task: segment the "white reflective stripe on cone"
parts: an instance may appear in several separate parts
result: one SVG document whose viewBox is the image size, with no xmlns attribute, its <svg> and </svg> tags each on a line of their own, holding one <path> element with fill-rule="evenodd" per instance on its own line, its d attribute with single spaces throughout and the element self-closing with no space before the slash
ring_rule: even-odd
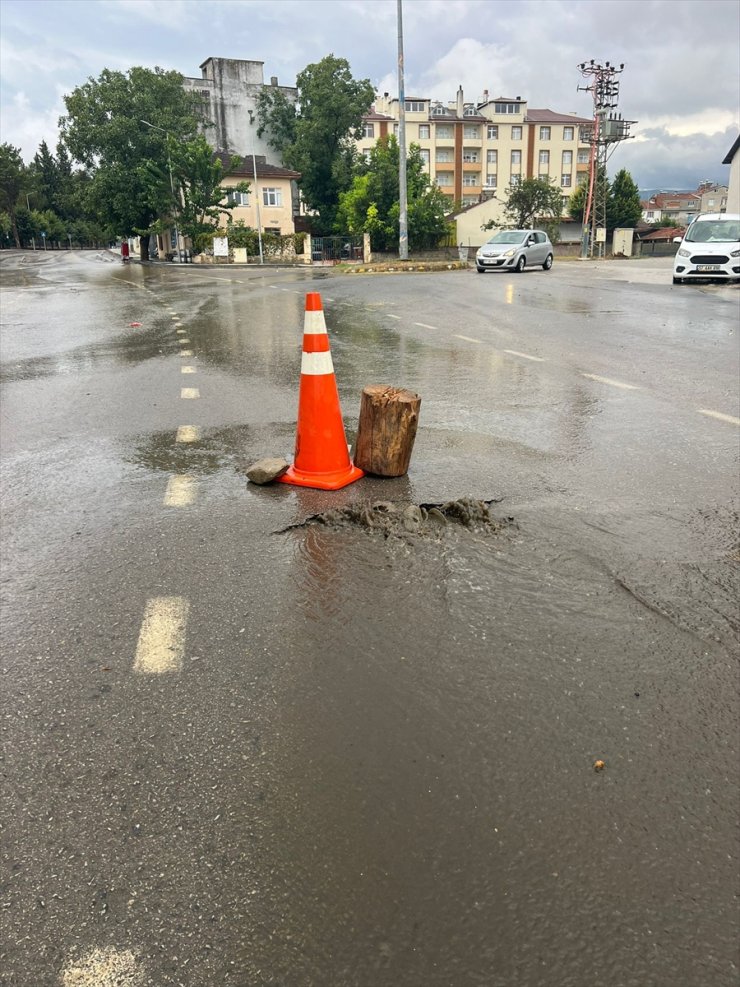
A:
<svg viewBox="0 0 740 987">
<path fill-rule="evenodd" d="M 304 319 L 304 334 L 326 334 L 327 331 L 325 321 L 323 310 L 317 310 L 313 311 L 306 311 Z"/>
<path fill-rule="evenodd" d="M 330 350 L 324 352 L 302 353 L 301 374 L 308 375 L 325 375 L 334 373 L 333 363 Z"/>
</svg>

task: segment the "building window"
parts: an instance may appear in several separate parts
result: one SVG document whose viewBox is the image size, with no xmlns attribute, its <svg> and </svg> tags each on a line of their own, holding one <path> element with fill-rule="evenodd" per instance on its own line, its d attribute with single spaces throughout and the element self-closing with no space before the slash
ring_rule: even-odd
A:
<svg viewBox="0 0 740 987">
<path fill-rule="evenodd" d="M 577 154 L 577 164 L 589 164 L 590 153 L 588 150 L 579 150 Z"/>
<path fill-rule="evenodd" d="M 370 164 L 372 160 L 372 151 L 371 149 L 367 149 L 362 152 L 365 160 L 368 164 Z"/>
<path fill-rule="evenodd" d="M 395 123 L 393 128 L 393 132 L 395 136 L 399 136 L 399 131 L 400 125 L 399 123 Z"/>
<path fill-rule="evenodd" d="M 569 207 L 570 203 L 570 196 L 561 196 L 561 206 L 563 211 L 567 211 Z"/>
<path fill-rule="evenodd" d="M 511 140 L 522 140 L 522 126 L 513 126 L 511 129 Z"/>
<path fill-rule="evenodd" d="M 442 125 L 436 124 L 436 137 L 438 140 L 443 139 L 452 139 L 453 135 L 453 130 L 451 126 L 447 125 Z"/>
<path fill-rule="evenodd" d="M 470 163 L 478 163 L 480 160 L 479 152 L 477 149 L 465 148 L 463 150 L 463 162 Z"/>
<path fill-rule="evenodd" d="M 441 115 L 445 115 L 446 111 L 444 106 L 440 103 L 436 103 L 432 109 L 432 115 L 440 116 Z"/>
<path fill-rule="evenodd" d="M 427 140 L 430 139 L 430 124 L 423 124 L 419 126 L 419 139 Z"/>
<path fill-rule="evenodd" d="M 588 182 L 588 173 L 584 172 L 577 175 L 577 186 L 581 187 L 585 186 Z"/>
<path fill-rule="evenodd" d="M 278 207 L 282 206 L 282 190 L 279 188 L 271 187 L 266 187 L 262 189 L 263 197 L 263 205 L 268 206 Z"/>
<path fill-rule="evenodd" d="M 550 152 L 546 150 L 541 150 L 539 153 L 539 169 L 540 173 L 547 173 L 549 169 L 550 157 Z"/>
<path fill-rule="evenodd" d="M 235 190 L 228 190 L 228 206 L 248 206 L 248 193 L 242 192 Z"/>
<path fill-rule="evenodd" d="M 494 112 L 497 114 L 520 114 L 520 103 L 500 102 L 496 102 L 494 105 Z"/>
<path fill-rule="evenodd" d="M 470 206 L 478 204 L 479 200 L 479 196 L 463 196 L 462 203 L 463 207 Z"/>
<path fill-rule="evenodd" d="M 438 185 L 444 187 L 448 187 L 453 185 L 453 174 L 449 172 L 438 172 L 436 175 L 436 181 Z"/>
<path fill-rule="evenodd" d="M 281 235 L 281 229 L 278 227 L 264 227 L 264 233 L 279 236 Z"/>
<path fill-rule="evenodd" d="M 563 174 L 561 177 L 561 187 L 571 187 L 572 181 L 570 174 Z"/>
<path fill-rule="evenodd" d="M 374 138 L 374 124 L 370 123 L 363 124 L 362 132 L 363 138 Z"/>
<path fill-rule="evenodd" d="M 425 167 L 429 169 L 430 161 L 430 153 L 429 149 L 419 149 L 420 157 Z"/>
<path fill-rule="evenodd" d="M 405 110 L 408 112 L 425 112 L 425 101 L 405 100 Z"/>
<path fill-rule="evenodd" d="M 570 171 L 572 167 L 573 155 L 573 151 L 564 151 L 562 154 L 562 171 Z"/>
<path fill-rule="evenodd" d="M 493 173 L 488 173 L 486 176 L 486 186 L 490 188 L 497 188 L 497 174 Z"/>
<path fill-rule="evenodd" d="M 511 169 L 521 169 L 522 152 L 518 150 L 511 151 Z"/>
<path fill-rule="evenodd" d="M 464 139 L 479 139 L 480 135 L 480 130 L 478 126 L 466 125 L 468 126 L 464 126 Z"/>
<path fill-rule="evenodd" d="M 464 109 L 464 116 L 472 116 L 476 115 L 476 107 L 472 104 L 465 104 Z"/>
<path fill-rule="evenodd" d="M 474 186 L 480 186 L 480 173 L 468 173 L 463 175 L 463 186 L 469 187 Z"/>
<path fill-rule="evenodd" d="M 713 207 L 715 204 L 715 199 L 713 198 L 709 198 L 708 201 L 708 205 L 709 207 Z"/>
<path fill-rule="evenodd" d="M 498 139 L 498 125 L 488 125 L 487 130 L 487 138 L 493 140 Z"/>
<path fill-rule="evenodd" d="M 521 176 L 517 174 L 512 174 L 510 178 L 510 186 L 514 187 L 519 185 L 521 180 Z"/>
<path fill-rule="evenodd" d="M 570 126 L 563 127 L 563 141 L 570 141 L 574 140 L 574 127 Z"/>
<path fill-rule="evenodd" d="M 651 210 L 646 212 L 646 219 L 649 220 L 653 220 L 654 218 L 654 212 L 655 211 Z"/>
<path fill-rule="evenodd" d="M 497 150 L 487 150 L 487 164 L 497 164 Z"/>
<path fill-rule="evenodd" d="M 454 159 L 452 149 L 440 148 L 436 148 L 435 161 L 438 163 L 451 163 Z"/>
<path fill-rule="evenodd" d="M 549 141 L 551 136 L 551 128 L 548 126 L 540 126 L 539 133 L 539 139 L 543 141 Z"/>
</svg>

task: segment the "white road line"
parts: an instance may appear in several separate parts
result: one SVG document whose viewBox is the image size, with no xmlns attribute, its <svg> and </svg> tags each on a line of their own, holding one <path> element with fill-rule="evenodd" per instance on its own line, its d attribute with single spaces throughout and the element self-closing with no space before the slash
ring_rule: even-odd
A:
<svg viewBox="0 0 740 987">
<path fill-rule="evenodd" d="M 619 388 L 628 390 L 639 389 L 639 387 L 612 379 L 588 373 L 582 373 L 581 376 L 605 384 Z"/>
<path fill-rule="evenodd" d="M 163 506 L 178 507 L 187 506 L 193 503 L 195 499 L 197 487 L 197 483 L 194 477 L 186 475 L 177 475 L 170 477 L 168 482 L 163 502 Z"/>
<path fill-rule="evenodd" d="M 735 417 L 727 414 L 706 409 L 698 409 L 699 413 L 731 424 L 740 425 L 740 418 Z"/>
<path fill-rule="evenodd" d="M 188 349 L 184 349 L 180 351 L 180 355 L 183 357 L 193 357 L 193 351 Z"/>
<path fill-rule="evenodd" d="M 181 374 L 194 374 L 197 372 L 196 367 L 192 366 L 181 366 Z"/>
<path fill-rule="evenodd" d="M 178 328 L 177 330 L 176 328 L 176 333 L 179 334 L 184 335 L 186 331 L 185 330 L 184 328 Z"/>
<path fill-rule="evenodd" d="M 521 352 L 507 349 L 503 352 L 529 360 L 539 362 L 546 362 L 545 358 L 541 358 Z"/>
<path fill-rule="evenodd" d="M 414 325 L 432 330 L 437 330 L 438 327 L 433 326 L 426 324 L 415 322 Z"/>
<path fill-rule="evenodd" d="M 182 338 L 177 341 L 182 345 L 189 345 L 191 341 L 190 340 L 189 338 Z"/>
<path fill-rule="evenodd" d="M 158 597 L 149 600 L 146 607 L 137 645 L 133 668 L 134 672 L 145 674 L 160 674 L 178 671 L 182 668 L 189 603 L 184 597 Z"/>
<path fill-rule="evenodd" d="M 481 340 L 470 337 L 460 334 L 452 334 L 457 338 L 474 343 L 481 343 Z"/>
<path fill-rule="evenodd" d="M 171 317 L 173 321 L 174 321 L 178 323 L 180 322 L 180 318 L 179 315 L 175 314 L 174 313 Z"/>
<path fill-rule="evenodd" d="M 398 316 L 390 313 L 386 313 L 386 317 L 397 320 L 401 321 L 401 317 Z"/>
<path fill-rule="evenodd" d="M 175 327 L 179 329 L 183 327 L 183 323 L 179 321 L 175 323 Z"/>
<path fill-rule="evenodd" d="M 176 442 L 186 443 L 199 441 L 200 437 L 200 429 L 195 426 L 186 425 L 178 427 L 176 435 Z"/>
<path fill-rule="evenodd" d="M 199 389 L 197 388 L 181 388 L 181 399 L 200 399 Z"/>
</svg>

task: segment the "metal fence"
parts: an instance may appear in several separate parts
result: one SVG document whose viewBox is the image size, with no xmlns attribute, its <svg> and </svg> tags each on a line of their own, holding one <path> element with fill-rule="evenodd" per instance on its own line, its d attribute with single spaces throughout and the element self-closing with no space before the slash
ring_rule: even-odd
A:
<svg viewBox="0 0 740 987">
<path fill-rule="evenodd" d="M 361 261 L 363 257 L 363 236 L 348 236 L 319 237 L 311 236 L 311 255 L 312 263 L 321 263 L 329 265 L 352 261 Z"/>
</svg>

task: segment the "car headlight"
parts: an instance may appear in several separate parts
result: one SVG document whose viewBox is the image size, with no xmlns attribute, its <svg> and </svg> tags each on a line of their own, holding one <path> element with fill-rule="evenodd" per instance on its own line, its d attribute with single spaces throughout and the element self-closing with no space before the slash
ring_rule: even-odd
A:
<svg viewBox="0 0 740 987">
<path fill-rule="evenodd" d="M 516 251 L 515 249 L 511 249 L 507 251 L 506 251 L 503 256 L 508 257 L 515 256 L 513 255 L 517 252 Z"/>
<path fill-rule="evenodd" d="M 730 255 L 733 257 L 737 257 L 740 256 L 740 249 L 732 251 Z"/>
<path fill-rule="evenodd" d="M 677 252 L 679 256 L 685 257 L 689 257 L 691 255 L 691 251 L 681 248 Z"/>
</svg>

